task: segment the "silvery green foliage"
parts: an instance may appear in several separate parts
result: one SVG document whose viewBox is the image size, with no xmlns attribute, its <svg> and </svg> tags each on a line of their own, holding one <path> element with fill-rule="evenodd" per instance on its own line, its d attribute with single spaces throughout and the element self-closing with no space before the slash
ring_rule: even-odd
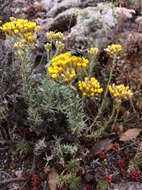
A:
<svg viewBox="0 0 142 190">
<path fill-rule="evenodd" d="M 30 150 L 30 145 L 24 142 L 20 142 L 22 143 L 18 143 L 16 146 L 16 151 L 20 153 L 20 155 L 25 154 L 27 154 Z"/>
<path fill-rule="evenodd" d="M 62 155 L 64 154 L 62 153 L 69 154 L 73 154 L 77 152 L 78 148 L 76 145 L 62 144 L 61 145 L 62 138 L 61 138 L 54 136 L 55 146 Z"/>
<path fill-rule="evenodd" d="M 45 147 L 46 147 L 45 138 L 45 136 L 43 139 L 39 140 L 38 144 L 40 145 L 38 146 Z"/>
<path fill-rule="evenodd" d="M 47 147 L 45 140 L 45 138 L 44 138 L 40 140 L 39 139 L 38 143 L 35 144 L 34 151 L 34 155 L 38 156 L 45 152 L 46 150 L 46 145 Z"/>
<path fill-rule="evenodd" d="M 86 120 L 86 116 L 84 113 L 84 107 L 82 99 L 78 94 L 79 93 L 74 94 L 76 93 L 67 85 L 63 85 L 56 82 L 52 79 L 50 77 L 48 73 L 47 71 L 46 77 L 42 80 L 41 79 L 42 84 L 39 88 L 39 93 L 42 95 L 40 107 L 44 110 L 46 111 L 50 110 L 51 111 L 56 111 L 64 113 L 67 117 L 69 125 L 69 126 L 71 129 L 79 127 L 84 127 L 84 120 Z"/>
<path fill-rule="evenodd" d="M 53 147 L 52 153 L 54 156 L 58 156 L 58 157 L 60 161 L 59 162 L 64 165 L 65 165 L 64 155 L 67 154 L 71 154 L 71 155 L 75 154 L 78 150 L 78 147 L 75 145 L 65 144 L 61 144 L 62 138 L 54 136 L 54 143 L 53 141 L 54 145 Z"/>
<path fill-rule="evenodd" d="M 65 154 L 73 154 L 77 152 L 78 148 L 78 147 L 74 145 L 73 147 L 73 145 L 65 144 L 63 146 L 62 144 L 62 149 Z"/>
<path fill-rule="evenodd" d="M 49 166 L 48 165 L 51 159 L 52 160 L 53 159 L 53 155 L 49 156 L 47 156 L 47 153 L 44 159 L 46 162 L 45 166 Z"/>
<path fill-rule="evenodd" d="M 53 80 L 50 76 L 48 72 L 48 70 L 49 62 L 46 67 L 47 70 L 45 75 L 37 74 L 37 76 L 33 78 L 32 76 L 30 75 L 26 76 L 26 79 L 28 78 L 33 83 L 31 84 L 35 87 L 29 87 L 25 93 L 29 91 L 30 89 L 30 93 L 27 93 L 28 98 L 29 106 L 28 110 L 29 118 L 35 124 L 39 124 L 43 121 L 42 116 L 42 114 L 46 114 L 50 112 L 55 113 L 55 112 L 59 112 L 65 114 L 67 118 L 68 122 L 68 126 L 71 130 L 75 130 L 77 128 L 84 127 L 85 125 L 84 121 L 87 119 L 85 114 L 84 113 L 84 105 L 82 99 L 79 95 L 77 91 L 77 88 L 76 90 L 72 89 L 69 85 L 64 85 L 57 82 Z M 27 88 L 26 84 L 30 83 L 26 80 L 23 80 L 25 85 L 23 85 Z M 38 82 L 36 82 L 34 78 L 36 78 L 36 81 L 38 77 Z M 27 73 L 32 73 L 30 72 L 24 72 Z"/>
<path fill-rule="evenodd" d="M 73 99 L 74 103 L 67 111 L 66 109 L 67 119 L 68 117 L 69 126 L 71 129 L 75 129 L 80 128 L 85 126 L 85 122 L 83 121 L 87 120 L 87 118 L 85 114 L 84 113 L 84 108 L 82 99 L 78 96 L 80 95 L 75 95 L 77 96 Z"/>
<path fill-rule="evenodd" d="M 42 83 L 42 84 L 39 88 L 39 90 L 43 98 L 42 99 L 41 107 L 42 105 L 43 109 L 45 109 L 50 110 L 48 109 L 54 110 L 63 111 L 65 105 L 68 105 L 68 101 L 69 103 L 71 96 L 72 98 L 71 91 L 67 86 L 64 86 L 56 82 L 52 79 L 50 77 L 48 73 L 47 73 L 45 78 L 41 81 Z"/>
</svg>

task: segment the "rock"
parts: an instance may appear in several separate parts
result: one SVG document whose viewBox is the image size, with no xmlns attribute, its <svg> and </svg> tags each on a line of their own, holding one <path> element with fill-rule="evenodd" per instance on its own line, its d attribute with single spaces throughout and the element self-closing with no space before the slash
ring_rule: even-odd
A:
<svg viewBox="0 0 142 190">
<path fill-rule="evenodd" d="M 109 190 L 141 190 L 142 188 L 142 183 L 134 182 L 124 182 L 126 183 L 113 184 L 107 189 Z"/>
<path fill-rule="evenodd" d="M 98 3 L 100 3 L 100 0 L 38 0 L 42 5 L 42 7 L 48 11 L 47 15 L 50 17 L 54 17 L 58 14 L 70 8 L 76 7 L 77 8 L 93 7 L 97 6 Z M 101 2 L 111 2 L 111 0 L 101 0 Z M 47 10 L 51 9 L 50 10 L 50 11 Z"/>
<path fill-rule="evenodd" d="M 44 23 L 41 27 L 41 31 L 44 27 L 44 31 L 56 31 L 67 32 L 65 37 L 64 39 L 70 48 L 74 48 L 85 49 L 89 48 L 93 46 L 97 47 L 101 49 L 105 48 L 109 43 L 112 43 L 113 35 L 113 30 L 116 25 L 120 19 L 120 16 L 122 20 L 122 11 L 123 13 L 123 19 L 125 16 L 125 21 L 128 19 L 133 17 L 134 10 L 129 10 L 126 8 L 115 7 L 111 4 L 105 3 L 98 3 L 96 7 L 93 7 L 93 3 L 91 4 L 92 6 L 84 7 L 80 8 L 80 5 L 82 1 L 72 0 L 74 1 L 67 0 L 59 1 L 55 0 L 54 5 L 51 9 L 47 14 L 48 18 L 49 16 L 52 18 L 47 19 L 47 24 L 43 21 Z M 91 5 L 89 3 L 92 3 L 89 0 L 87 5 Z"/>
<path fill-rule="evenodd" d="M 75 14 L 73 14 L 74 9 L 72 8 L 70 9 L 66 11 L 65 11 L 57 16 L 49 26 L 48 24 L 48 29 L 51 30 L 58 32 L 58 31 L 63 32 L 67 31 L 75 25 L 77 21 L 77 18 Z"/>
<path fill-rule="evenodd" d="M 126 19 L 127 21 L 128 18 L 132 18 L 135 13 L 136 13 L 135 10 L 131 9 L 129 9 L 121 7 L 116 7 L 115 11 L 117 16 L 119 16 L 117 17 L 122 16 L 120 17 L 124 16 L 123 19 L 124 17 L 124 21 Z"/>
<path fill-rule="evenodd" d="M 85 49 L 89 47 L 94 46 L 100 48 L 100 49 L 105 47 L 108 43 L 111 43 L 113 32 L 112 30 L 117 22 L 117 19 L 113 16 L 113 12 L 112 8 L 101 3 L 102 4 L 98 4 L 97 7 L 89 7 L 82 9 L 80 9 L 77 18 L 76 16 L 77 21 L 76 25 L 71 28 L 71 31 L 65 40 L 67 41 L 70 47 L 78 48 L 82 48 Z"/>
<path fill-rule="evenodd" d="M 109 44 L 112 43 L 113 39 L 114 32 L 113 30 L 114 28 L 122 18 L 122 13 L 125 21 L 133 17 L 134 10 L 128 10 L 127 8 L 115 7 L 111 3 L 107 3 L 102 0 L 103 3 L 97 3 L 101 0 L 34 0 L 34 7 L 37 3 L 40 8 L 46 10 L 45 16 L 39 21 L 41 25 L 41 33 L 44 33 L 50 30 L 50 31 L 63 32 L 65 37 L 64 38 L 65 43 L 68 44 L 68 47 L 74 49 L 72 48 L 86 49 L 95 46 L 102 50 Z M 139 31 L 141 31 L 141 27 L 139 27 Z M 106 1 L 110 2 L 109 0 Z"/>
<path fill-rule="evenodd" d="M 4 22 L 8 21 L 10 16 L 12 15 L 11 6 L 12 8 L 12 0 L 0 0 L 0 20 L 2 20 Z"/>
<path fill-rule="evenodd" d="M 54 1 L 54 5 L 50 10 L 49 12 L 48 10 L 47 16 L 50 17 L 54 17 L 68 9 L 72 8 L 73 7 L 79 7 L 80 4 L 78 0 L 64 0 L 60 1 L 56 0 Z"/>
</svg>

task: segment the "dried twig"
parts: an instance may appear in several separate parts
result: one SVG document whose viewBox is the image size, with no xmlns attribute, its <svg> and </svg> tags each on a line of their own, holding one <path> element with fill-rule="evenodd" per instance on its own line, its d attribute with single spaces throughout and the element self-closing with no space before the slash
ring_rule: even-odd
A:
<svg viewBox="0 0 142 190">
<path fill-rule="evenodd" d="M 3 185 L 5 185 L 9 183 L 19 182 L 20 181 L 25 181 L 25 178 L 21 177 L 19 178 L 13 178 L 5 180 L 0 182 L 0 186 Z"/>
<path fill-rule="evenodd" d="M 11 178 L 11 175 L 10 175 L 4 171 L 0 170 L 0 174 L 1 173 Z"/>
</svg>

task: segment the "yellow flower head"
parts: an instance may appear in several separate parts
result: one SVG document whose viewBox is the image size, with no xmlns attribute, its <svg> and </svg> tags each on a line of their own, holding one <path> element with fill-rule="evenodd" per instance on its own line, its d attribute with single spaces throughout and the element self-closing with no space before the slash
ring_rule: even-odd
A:
<svg viewBox="0 0 142 190">
<path fill-rule="evenodd" d="M 52 49 L 52 44 L 50 43 L 46 43 L 44 46 L 47 52 L 51 49 Z"/>
<path fill-rule="evenodd" d="M 99 95 L 100 94 L 104 91 L 102 90 L 104 89 L 100 88 L 100 84 L 99 83 L 95 78 L 96 77 L 91 77 L 90 79 L 87 77 L 86 76 L 84 81 L 80 81 L 78 82 L 78 86 L 84 97 L 85 96 L 90 97 L 92 99 L 97 98 Z"/>
<path fill-rule="evenodd" d="M 63 38 L 63 33 L 59 32 L 56 33 L 52 31 L 48 32 L 46 34 L 47 39 L 50 41 L 62 40 Z"/>
<path fill-rule="evenodd" d="M 15 17 L 11 17 L 8 19 L 12 22 L 16 21 L 16 18 Z"/>
<path fill-rule="evenodd" d="M 111 95 L 114 99 L 125 100 L 127 100 L 131 98 L 133 94 L 131 90 L 130 90 L 128 86 L 125 87 L 123 84 L 119 85 L 118 85 L 113 84 L 109 86 L 109 90 Z"/>
<path fill-rule="evenodd" d="M 63 33 L 59 32 L 55 33 L 55 39 L 58 40 L 62 40 L 63 38 Z"/>
<path fill-rule="evenodd" d="M 55 47 L 56 47 L 58 51 L 62 51 L 64 48 L 64 43 L 63 43 L 60 41 L 56 41 L 55 43 Z"/>
<path fill-rule="evenodd" d="M 112 56 L 116 55 L 122 51 L 122 46 L 119 44 L 111 44 L 113 45 L 108 45 L 108 49 L 107 49 L 109 54 Z"/>
<path fill-rule="evenodd" d="M 88 54 L 92 56 L 96 56 L 99 52 L 99 49 L 97 48 L 90 48 L 92 49 L 88 50 Z"/>
<path fill-rule="evenodd" d="M 52 31 L 48 32 L 46 34 L 47 39 L 50 41 L 54 38 L 54 34 L 56 34 Z"/>
<path fill-rule="evenodd" d="M 20 41 L 15 43 L 14 46 L 15 50 L 24 49 L 24 43 L 21 41 L 23 40 Z"/>
<path fill-rule="evenodd" d="M 2 29 L 8 36 L 13 37 L 18 37 L 18 40 L 20 37 L 20 40 L 26 40 L 27 44 L 29 43 L 29 39 L 31 44 L 32 43 L 35 44 L 36 43 L 37 31 L 39 31 L 39 27 L 41 27 L 37 25 L 36 22 L 33 22 L 29 21 L 26 19 L 21 18 L 17 19 L 13 17 L 10 17 L 10 22 L 8 22 L 4 23 L 1 27 L 1 31 Z"/>
<path fill-rule="evenodd" d="M 54 80 L 57 80 L 64 83 L 68 83 L 74 80 L 78 74 L 80 74 L 85 71 L 88 65 L 88 60 L 83 57 L 78 57 L 73 55 L 69 52 L 67 52 L 59 55 L 53 58 L 52 57 L 51 64 L 52 62 L 51 66 L 48 67 L 48 71 L 51 76 Z"/>
<path fill-rule="evenodd" d="M 25 52 L 21 49 L 19 49 L 15 51 L 15 56 L 19 57 L 20 58 L 24 56 L 25 56 Z"/>
</svg>

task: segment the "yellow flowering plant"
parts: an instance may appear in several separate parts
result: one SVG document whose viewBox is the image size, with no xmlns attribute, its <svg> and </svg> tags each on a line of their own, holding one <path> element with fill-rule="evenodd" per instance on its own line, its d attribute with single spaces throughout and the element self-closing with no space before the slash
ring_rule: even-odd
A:
<svg viewBox="0 0 142 190">
<path fill-rule="evenodd" d="M 113 85 L 109 85 L 109 91 L 114 101 L 114 107 L 116 110 L 116 114 L 115 118 L 113 122 L 113 126 L 116 123 L 120 109 L 120 107 L 122 103 L 122 101 L 130 100 L 132 98 L 133 94 L 131 90 L 130 91 L 129 86 L 126 86 L 126 87 L 122 84 L 118 85 L 112 84 Z"/>
<path fill-rule="evenodd" d="M 94 59 L 90 59 L 90 61 L 82 56 L 77 56 L 73 55 L 69 52 L 60 54 L 61 55 L 56 56 L 51 59 L 51 64 L 48 68 L 48 73 L 49 71 L 50 76 L 53 80 L 62 84 L 72 84 L 73 81 L 82 73 L 83 73 L 87 76 L 82 80 L 78 80 L 78 88 L 83 96 L 89 98 L 95 101 L 98 97 L 103 91 L 103 90 L 100 86 L 100 84 L 96 78 L 91 76 L 93 71 L 94 65 L 94 60 L 95 62 L 99 51 L 97 48 L 91 48 L 88 52 L 88 54 Z M 117 87 L 111 84 L 112 75 L 116 64 L 117 56 L 122 50 L 122 48 L 120 44 L 113 44 L 108 46 L 107 50 L 109 54 L 112 58 L 112 65 L 106 88 L 105 89 L 103 99 L 97 114 L 92 123 L 90 127 L 90 130 L 92 130 L 92 127 L 95 126 L 97 121 L 102 113 L 104 109 L 105 103 L 106 98 L 108 94 L 109 90 L 112 96 L 113 97 L 117 97 L 118 100 L 123 99 L 128 100 L 132 95 L 131 90 L 130 92 L 129 87 L 124 87 L 124 85 L 121 85 Z M 100 135 L 107 126 L 111 121 L 115 113 L 116 109 L 118 109 L 118 107 L 114 105 L 113 108 L 112 112 L 109 118 L 105 123 L 104 128 L 99 129 L 96 133 L 91 133 L 91 136 L 95 136 L 94 137 L 98 134 Z M 75 93 L 77 93 L 77 90 L 75 90 Z M 71 87 L 71 85 L 68 86 Z"/>
<path fill-rule="evenodd" d="M 62 52 L 62 50 L 63 50 L 65 46 L 63 45 L 65 44 L 60 41 L 56 41 L 55 44 L 55 46 L 57 50 L 57 52 Z"/>
<path fill-rule="evenodd" d="M 87 77 L 86 76 L 84 81 L 80 81 L 78 82 L 78 86 L 84 97 L 85 96 L 90 97 L 92 99 L 96 99 L 103 91 L 103 90 L 100 86 L 99 82 L 94 78 L 96 77 L 91 77 L 90 79 Z"/>
<path fill-rule="evenodd" d="M 122 50 L 122 46 L 119 44 L 111 44 L 113 45 L 108 45 L 108 48 L 105 50 L 107 50 L 109 55 L 113 57 L 119 54 Z"/>
<path fill-rule="evenodd" d="M 51 59 L 51 66 L 48 67 L 48 71 L 51 77 L 55 80 L 59 82 L 65 83 L 69 83 L 73 81 L 77 76 L 78 75 L 84 72 L 85 73 L 89 62 L 88 61 L 86 58 L 82 57 L 78 57 L 73 55 L 69 52 L 67 52 L 59 55 Z"/>
<path fill-rule="evenodd" d="M 130 91 L 129 86 L 126 86 L 126 88 L 123 84 L 119 85 L 111 84 L 113 85 L 109 85 L 109 90 L 111 95 L 113 99 L 117 100 L 117 99 L 121 101 L 123 100 L 127 100 L 131 98 L 133 94 L 131 90 Z"/>
<path fill-rule="evenodd" d="M 109 55 L 109 67 L 105 61 L 99 62 L 101 55 L 98 57 L 99 53 L 99 49 L 95 47 L 91 48 L 83 53 L 76 50 L 68 52 L 64 49 L 63 37 L 62 33 L 49 32 L 46 34 L 47 42 L 42 50 L 39 42 L 34 50 L 38 33 L 38 25 L 25 19 L 19 19 L 11 18 L 11 22 L 2 25 L 1 28 L 6 33 L 6 37 L 12 38 L 15 43 L 11 44 L 13 53 L 13 46 L 15 51 L 15 56 L 21 59 L 14 58 L 13 62 L 6 63 L 8 70 L 1 69 L 3 75 L 7 72 L 10 77 L 1 76 L 1 80 L 0 84 L 5 83 L 5 87 L 2 91 L 2 99 L 6 97 L 8 104 L 7 109 L 4 108 L 4 104 L 0 106 L 0 120 L 4 121 L 8 119 L 12 104 L 17 104 L 14 106 L 14 120 L 22 116 L 24 125 L 29 128 L 28 132 L 32 132 L 32 136 L 37 137 L 34 141 L 36 144 L 36 139 L 45 136 L 45 148 L 49 139 L 54 146 L 53 139 L 54 135 L 57 135 L 56 142 L 55 151 L 60 154 L 53 155 L 57 161 L 63 165 L 64 169 L 60 176 L 61 184 L 65 179 L 67 183 L 63 183 L 63 187 L 68 188 L 70 181 L 75 182 L 80 179 L 76 173 L 83 167 L 75 163 L 79 160 L 74 160 L 66 165 L 66 160 L 72 156 L 75 158 L 80 158 L 80 148 L 73 152 L 74 147 L 70 144 L 75 143 L 80 144 L 79 148 L 84 147 L 83 141 L 94 142 L 95 137 L 101 137 L 105 138 L 110 135 L 114 135 L 114 133 L 111 134 L 112 126 L 120 126 L 120 123 L 127 125 L 131 118 L 132 109 L 127 110 L 130 99 L 132 103 L 133 93 L 129 86 L 116 83 L 120 82 L 119 77 L 123 75 L 123 70 L 120 76 L 117 67 L 115 72 L 115 67 L 121 60 L 120 54 L 122 50 L 121 44 L 112 44 L 107 47 L 107 52 Z M 6 90 L 12 84 L 15 98 L 16 94 L 16 103 L 13 95 L 12 89 L 10 89 L 10 96 L 5 95 Z M 35 156 L 43 153 L 38 147 L 34 146 L 34 152 Z M 91 158 L 88 154 L 88 149 L 85 145 L 84 160 Z M 62 151 L 62 146 L 65 141 L 69 143 Z M 16 111 L 22 106 L 23 110 L 19 113 Z M 73 177 L 71 180 L 69 170 L 72 171 Z M 9 84 L 7 80 L 12 80 L 9 86 Z M 9 109 L 9 99 L 10 100 L 10 111 Z M 134 85 L 133 89 L 137 90 Z M 44 151 L 44 147 L 40 146 Z M 115 75 L 118 77 L 115 80 Z M 67 138 L 62 140 L 65 136 Z M 15 113 L 19 116 L 15 116 Z M 107 127 L 109 127 L 107 132 Z M 119 131 L 117 131 L 116 136 Z"/>
<path fill-rule="evenodd" d="M 103 99 L 98 111 L 98 112 L 95 118 L 90 127 L 91 128 L 95 125 L 98 119 L 102 113 L 105 105 L 106 98 L 108 94 L 109 88 L 109 86 L 111 82 L 113 72 L 116 64 L 116 60 L 117 56 L 122 50 L 122 46 L 119 44 L 111 44 L 113 45 L 108 45 L 107 49 L 105 49 L 108 53 L 111 57 L 112 55 L 112 64 L 108 80 L 107 85 L 105 90 Z"/>
<path fill-rule="evenodd" d="M 54 55 L 55 56 L 56 56 L 64 50 L 64 43 L 62 42 L 63 40 L 63 33 L 59 32 L 55 33 L 57 32 L 50 31 L 46 33 L 47 41 L 48 41 L 44 46 L 47 52 L 48 58 L 48 60 L 52 59 Z M 57 51 L 53 52 L 52 47 L 55 46 L 56 50 Z"/>
<path fill-rule="evenodd" d="M 46 36 L 48 41 L 53 41 L 51 42 L 59 40 L 58 41 L 60 40 L 61 42 L 63 38 L 63 33 L 59 32 L 56 33 L 52 31 L 48 32 L 47 31 Z"/>
<path fill-rule="evenodd" d="M 101 134 L 112 120 L 115 114 L 117 107 L 115 103 L 116 101 L 113 102 L 113 107 L 112 112 L 102 127 L 93 133 L 93 127 L 99 126 L 98 121 L 105 108 L 105 102 L 109 92 L 114 100 L 118 100 L 121 101 L 130 99 L 132 97 L 132 93 L 129 87 L 125 87 L 123 84 L 119 85 L 111 84 L 112 77 L 117 61 L 117 56 L 122 52 L 122 46 L 119 44 L 113 44 L 108 46 L 106 50 L 108 54 L 112 57 L 112 64 L 106 86 L 104 84 L 104 90 L 101 86 L 101 83 L 94 76 L 94 72 L 97 61 L 97 57 L 99 53 L 99 49 L 95 47 L 88 49 L 88 59 L 82 55 L 74 54 L 71 52 L 60 53 L 64 51 L 63 33 L 50 31 L 46 33 L 47 42 L 44 46 L 47 52 L 47 58 L 46 73 L 44 77 L 40 77 L 41 83 L 36 85 L 35 84 L 36 88 L 32 88 L 35 83 L 31 75 L 34 71 L 34 67 L 31 62 L 30 57 L 30 48 L 34 48 L 37 41 L 37 37 L 40 27 L 35 22 L 29 21 L 26 19 L 17 19 L 12 17 L 10 22 L 1 25 L 0 29 L 4 31 L 8 37 L 12 38 L 16 41 L 14 45 L 15 53 L 16 56 L 20 57 L 21 61 L 20 69 L 22 81 L 22 91 L 25 98 L 29 105 L 29 114 L 32 121 L 35 121 L 36 124 L 42 120 L 38 115 L 40 109 L 45 110 L 57 110 L 66 114 L 69 122 L 70 126 L 77 127 L 84 127 L 87 116 L 85 115 L 84 104 L 90 99 L 95 103 L 101 94 L 101 98 L 99 99 L 101 102 L 96 115 L 89 128 L 91 133 L 91 136 L 95 137 Z M 56 49 L 53 52 L 53 46 Z M 40 101 L 38 93 L 40 95 Z"/>
<path fill-rule="evenodd" d="M 92 56 L 97 56 L 99 52 L 99 49 L 97 48 L 91 48 L 88 50 L 88 54 Z"/>
<path fill-rule="evenodd" d="M 93 70 L 97 62 L 97 57 L 99 53 L 99 49 L 97 48 L 91 48 L 88 50 L 88 54 L 90 58 L 89 62 L 90 60 L 89 67 L 89 74 L 88 72 L 89 76 L 90 77 L 91 77 Z"/>
<path fill-rule="evenodd" d="M 12 38 L 14 38 L 16 41 L 21 40 L 25 40 L 25 43 L 29 45 L 32 45 L 36 43 L 37 39 L 37 34 L 39 33 L 40 27 L 40 26 L 36 24 L 36 22 L 29 21 L 26 19 L 21 18 L 17 19 L 13 17 L 10 18 L 11 21 L 9 22 L 4 23 L 1 27 L 0 25 L 0 29 L 6 33 L 7 37 Z"/>
</svg>

